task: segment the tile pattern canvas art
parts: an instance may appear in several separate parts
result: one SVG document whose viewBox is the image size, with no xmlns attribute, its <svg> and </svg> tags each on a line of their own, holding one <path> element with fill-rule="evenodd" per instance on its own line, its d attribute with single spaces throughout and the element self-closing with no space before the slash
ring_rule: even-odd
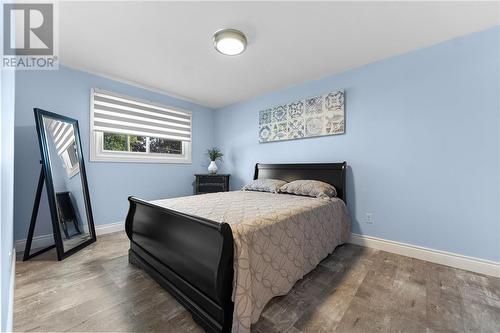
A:
<svg viewBox="0 0 500 333">
<path fill-rule="evenodd" d="M 331 135 L 341 134 L 345 132 L 345 127 L 344 90 L 339 90 L 319 96 L 308 98 L 290 103 L 277 106 L 259 111 L 259 143 L 267 142 Z"/>
</svg>

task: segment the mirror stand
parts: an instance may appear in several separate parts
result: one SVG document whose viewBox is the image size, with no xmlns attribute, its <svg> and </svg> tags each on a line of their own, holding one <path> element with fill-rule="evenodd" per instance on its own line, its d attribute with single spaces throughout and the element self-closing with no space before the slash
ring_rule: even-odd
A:
<svg viewBox="0 0 500 333">
<path fill-rule="evenodd" d="M 25 261 L 55 248 L 58 261 L 62 260 L 96 241 L 95 227 L 94 226 L 79 130 L 78 121 L 74 119 L 36 108 L 34 114 L 41 155 L 42 170 L 40 172 L 23 259 Z M 39 209 L 44 184 L 46 189 L 53 236 L 55 244 L 42 249 L 35 249 L 35 253 L 30 253 L 33 243 L 36 224 L 44 221 L 38 221 Z"/>
<path fill-rule="evenodd" d="M 34 232 L 37 218 L 39 209 L 40 202 L 43 189 L 43 186 L 45 182 L 45 176 L 43 167 L 42 165 L 41 169 L 34 203 L 31 217 L 29 230 L 24 252 L 23 257 L 23 261 L 26 261 L 43 253 L 56 247 L 55 243 L 32 254 L 30 254 L 32 242 L 34 236 Z M 42 161 L 39 163 L 42 164 Z"/>
</svg>

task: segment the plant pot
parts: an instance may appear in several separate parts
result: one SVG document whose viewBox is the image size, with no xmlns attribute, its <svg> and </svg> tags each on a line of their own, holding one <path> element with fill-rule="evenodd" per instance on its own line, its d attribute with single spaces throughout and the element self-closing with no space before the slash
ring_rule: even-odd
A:
<svg viewBox="0 0 500 333">
<path fill-rule="evenodd" d="M 215 161 L 211 161 L 210 165 L 208 167 L 208 172 L 211 174 L 216 174 L 218 169 L 217 165 L 216 165 Z"/>
</svg>

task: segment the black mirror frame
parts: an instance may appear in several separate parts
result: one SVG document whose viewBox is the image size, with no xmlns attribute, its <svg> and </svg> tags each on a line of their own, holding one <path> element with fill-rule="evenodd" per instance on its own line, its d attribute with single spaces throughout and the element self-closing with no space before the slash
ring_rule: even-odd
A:
<svg viewBox="0 0 500 333">
<path fill-rule="evenodd" d="M 74 119 L 54 113 L 37 108 L 34 108 L 35 120 L 41 156 L 41 160 L 43 171 L 45 175 L 45 183 L 51 216 L 54 237 L 58 260 L 62 260 L 73 254 L 96 241 L 96 236 L 94 223 L 86 174 L 80 136 L 78 121 Z M 62 240 L 61 231 L 59 226 L 56 203 L 56 199 L 54 189 L 48 148 L 47 145 L 47 138 L 45 128 L 43 122 L 43 116 L 70 123 L 75 127 L 75 138 L 82 182 L 82 187 L 84 194 L 85 205 L 89 227 L 90 239 L 72 248 L 65 252 Z"/>
</svg>

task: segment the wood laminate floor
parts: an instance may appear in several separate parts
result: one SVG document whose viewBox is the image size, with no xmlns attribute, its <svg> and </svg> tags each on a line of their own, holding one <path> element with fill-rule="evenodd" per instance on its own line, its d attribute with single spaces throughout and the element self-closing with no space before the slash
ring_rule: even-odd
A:
<svg viewBox="0 0 500 333">
<path fill-rule="evenodd" d="M 472 273 L 393 254 L 352 245 L 345 245 L 338 248 L 313 271 L 295 285 L 288 295 L 273 299 L 266 307 L 260 319 L 252 328 L 252 332 L 262 333 L 283 332 L 297 333 L 306 332 L 500 332 L 500 279 Z M 202 332 L 190 316 L 173 298 L 142 271 L 129 264 L 127 259 L 128 241 L 124 232 L 99 237 L 98 242 L 61 262 L 56 261 L 54 252 L 49 252 L 28 262 L 17 262 L 16 269 L 14 312 L 14 331 L 138 332 Z"/>
</svg>

